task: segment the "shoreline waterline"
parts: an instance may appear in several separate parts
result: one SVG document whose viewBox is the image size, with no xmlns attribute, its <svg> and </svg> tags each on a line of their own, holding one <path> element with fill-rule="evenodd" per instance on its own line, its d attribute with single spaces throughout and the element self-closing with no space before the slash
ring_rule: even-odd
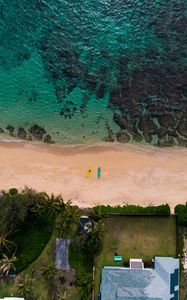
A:
<svg viewBox="0 0 187 300">
<path fill-rule="evenodd" d="M 115 141 L 111 142 L 98 140 L 99 141 L 88 141 L 84 143 L 71 143 L 61 142 L 49 143 L 37 140 L 38 139 L 33 139 L 32 141 L 24 139 L 19 139 L 19 138 L 15 136 L 5 135 L 0 134 L 0 142 L 1 144 L 5 143 L 11 144 L 16 143 L 40 146 L 46 147 L 50 149 L 51 148 L 61 148 L 65 149 L 72 148 L 82 149 L 86 148 L 103 148 L 105 149 L 113 147 L 122 148 L 131 147 L 143 149 L 151 149 L 161 151 L 167 151 L 171 149 L 182 149 L 186 150 L 187 148 L 178 145 L 165 147 L 159 147 L 156 145 L 149 143 L 143 142 L 143 143 L 132 141 L 125 143 L 121 143 L 117 141 Z"/>
</svg>

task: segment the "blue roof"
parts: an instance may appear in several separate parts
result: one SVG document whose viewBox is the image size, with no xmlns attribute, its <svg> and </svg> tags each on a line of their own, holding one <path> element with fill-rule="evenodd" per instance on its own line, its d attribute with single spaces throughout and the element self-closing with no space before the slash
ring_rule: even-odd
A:
<svg viewBox="0 0 187 300">
<path fill-rule="evenodd" d="M 171 275 L 176 273 L 174 271 L 179 269 L 179 260 L 172 258 L 166 258 L 166 260 L 163 258 L 155 257 L 155 269 L 148 268 L 142 269 L 133 269 L 121 267 L 104 267 L 102 270 L 102 279 L 100 291 L 101 291 L 101 300 L 163 300 L 170 300 L 172 295 L 176 297 L 178 286 L 178 281 L 177 283 L 178 278 L 174 275 L 176 279 L 172 281 L 175 283 L 174 292 L 170 294 L 170 289 Z"/>
</svg>

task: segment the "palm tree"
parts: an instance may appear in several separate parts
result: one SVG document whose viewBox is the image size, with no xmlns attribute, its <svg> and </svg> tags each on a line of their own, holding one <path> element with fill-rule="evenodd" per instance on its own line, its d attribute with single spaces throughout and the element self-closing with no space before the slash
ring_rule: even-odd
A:
<svg viewBox="0 0 187 300">
<path fill-rule="evenodd" d="M 71 201 L 69 201 L 65 204 L 65 208 L 63 212 L 63 216 L 67 223 L 76 224 L 78 222 L 80 215 L 79 208 L 75 206 L 73 206 L 71 205 Z"/>
<path fill-rule="evenodd" d="M 33 293 L 33 284 L 34 280 L 33 278 L 29 278 L 27 273 L 27 275 L 26 275 L 20 279 L 19 283 L 18 284 L 18 294 L 19 292 L 20 296 L 22 296 L 27 299 L 27 298 L 31 299 L 30 298 Z"/>
<path fill-rule="evenodd" d="M 3 257 L 1 261 L 0 262 L 0 274 L 1 272 L 3 276 L 4 275 L 8 276 L 9 273 L 12 268 L 15 272 L 16 269 L 14 263 L 17 260 L 15 256 L 13 256 L 10 258 L 8 258 L 8 256 L 4 254 L 3 253 Z"/>
<path fill-rule="evenodd" d="M 56 227 L 57 236 L 60 238 L 67 238 L 69 236 L 71 229 L 69 225 L 69 224 L 66 223 L 62 221 L 58 221 Z"/>
<path fill-rule="evenodd" d="M 91 295 L 93 288 L 93 279 L 91 275 L 83 275 L 80 280 L 78 280 L 79 291 L 80 299 L 83 300 L 87 300 L 91 299 Z"/>
<path fill-rule="evenodd" d="M 61 291 L 60 290 L 58 287 L 57 299 L 60 300 L 64 300 L 68 298 L 68 295 L 67 290 Z"/>
<path fill-rule="evenodd" d="M 102 220 L 103 216 L 101 209 L 101 206 L 95 206 L 97 207 L 93 207 L 91 210 L 90 214 L 90 218 L 94 221 L 98 222 L 98 221 Z"/>
<path fill-rule="evenodd" d="M 59 195 L 55 196 L 52 192 L 50 199 L 50 200 L 53 204 L 54 206 L 54 210 L 55 208 L 58 214 L 65 206 L 64 201 L 61 195 Z"/>
<path fill-rule="evenodd" d="M 65 208 L 64 209 L 59 216 L 59 218 L 57 222 L 56 230 L 58 235 L 61 237 L 67 237 L 70 233 L 71 232 L 74 225 L 77 224 L 80 217 L 79 207 L 78 209 L 76 206 L 71 206 L 71 201 L 69 201 L 65 204 Z"/>
<path fill-rule="evenodd" d="M 102 247 L 103 241 L 104 225 L 102 221 L 100 221 L 94 226 L 93 226 L 91 231 L 82 237 L 83 249 L 87 251 L 88 251 L 94 255 L 98 254 Z"/>
<path fill-rule="evenodd" d="M 40 195 L 40 200 L 33 209 L 33 212 L 50 216 L 54 216 L 58 214 L 64 206 L 64 202 L 62 196 L 60 195 L 55 196 L 53 193 L 50 197 L 47 193 L 43 192 L 44 193 L 39 193 Z"/>
<path fill-rule="evenodd" d="M 42 274 L 47 281 L 52 279 L 55 275 L 57 272 L 57 271 L 53 265 L 53 263 L 48 261 L 49 260 L 45 261 L 40 269 L 42 272 Z"/>
<path fill-rule="evenodd" d="M 11 241 L 10 242 L 9 237 L 15 232 L 11 230 L 7 230 L 6 227 L 0 227 L 0 253 L 4 250 L 2 249 L 6 249 L 9 250 L 11 246 L 15 245 L 13 244 L 15 243 Z"/>
</svg>

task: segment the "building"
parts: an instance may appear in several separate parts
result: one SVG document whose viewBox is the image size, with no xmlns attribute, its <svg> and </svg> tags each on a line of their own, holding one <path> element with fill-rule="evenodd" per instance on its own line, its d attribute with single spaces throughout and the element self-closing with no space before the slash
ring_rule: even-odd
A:
<svg viewBox="0 0 187 300">
<path fill-rule="evenodd" d="M 130 259 L 130 268 L 122 267 L 104 267 L 102 270 L 102 279 L 100 289 L 101 300 L 179 300 L 179 259 L 168 257 L 155 257 L 154 264 L 154 268 L 144 268 L 143 260 L 135 259 Z"/>
</svg>

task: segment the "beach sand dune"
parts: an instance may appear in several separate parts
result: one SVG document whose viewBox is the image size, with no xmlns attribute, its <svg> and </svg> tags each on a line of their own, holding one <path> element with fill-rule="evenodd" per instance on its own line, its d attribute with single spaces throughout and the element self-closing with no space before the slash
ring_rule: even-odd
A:
<svg viewBox="0 0 187 300">
<path fill-rule="evenodd" d="M 172 210 L 177 203 L 185 203 L 187 200 L 187 149 L 181 148 L 169 148 L 161 149 L 152 147 L 132 145 L 111 144 L 107 143 L 102 144 L 69 146 L 47 145 L 27 142 L 15 143 L 11 142 L 7 143 L 1 141 L 0 146 L 0 189 L 7 189 L 13 187 L 20 189 L 26 185 L 40 191 L 44 191 L 57 194 L 61 193 L 65 201 L 71 199 L 73 203 L 83 207 L 90 207 L 97 204 L 123 205 L 127 203 L 132 204 L 146 205 L 151 204 L 158 205 L 164 203 L 170 203 Z M 86 172 L 91 165 L 93 168 L 93 174 L 88 178 L 86 178 Z M 101 179 L 97 180 L 97 168 L 99 165 L 102 170 Z"/>
</svg>

